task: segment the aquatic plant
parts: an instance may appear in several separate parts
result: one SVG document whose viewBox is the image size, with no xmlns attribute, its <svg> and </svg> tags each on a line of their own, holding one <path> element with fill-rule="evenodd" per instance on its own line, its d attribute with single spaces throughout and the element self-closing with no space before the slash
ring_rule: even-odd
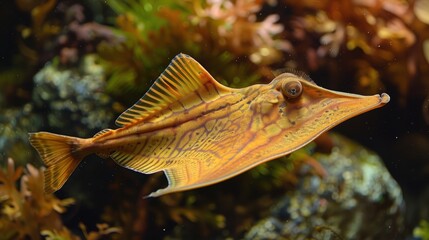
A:
<svg viewBox="0 0 429 240">
<path fill-rule="evenodd" d="M 415 228 L 414 228 L 413 232 L 413 236 L 422 240 L 429 240 L 429 222 L 425 220 L 421 220 L 419 224 L 420 225 Z"/>
<path fill-rule="evenodd" d="M 72 233 L 63 224 L 60 215 L 65 212 L 67 207 L 74 203 L 73 198 L 59 199 L 51 194 L 45 194 L 43 188 L 43 178 L 42 169 L 38 169 L 29 164 L 25 168 L 21 167 L 15 167 L 14 161 L 9 158 L 4 169 L 0 169 L 0 231 L 1 239 L 42 239 L 42 235 L 49 239 L 81 239 Z M 102 236 L 105 236 L 120 232 L 120 228 L 111 228 L 106 225 L 100 225 L 96 231 L 90 233 L 84 232 L 88 239 L 98 239 Z"/>
<path fill-rule="evenodd" d="M 245 86 L 272 78 L 271 69 L 298 67 L 309 71 L 318 82 L 336 88 L 348 88 L 361 93 L 376 93 L 382 88 L 396 89 L 400 98 L 394 99 L 404 106 L 411 99 L 421 100 L 427 96 L 427 83 L 424 79 L 428 72 L 429 50 L 427 10 L 424 6 L 424 0 L 406 1 L 292 1 L 228 1 L 224 0 L 176 2 L 171 0 L 155 1 L 125 1 L 114 0 L 107 2 L 117 13 L 115 28 L 92 23 L 90 19 L 82 20 L 83 9 L 81 5 L 69 6 L 60 1 L 55 13 L 48 7 L 31 24 L 19 27 L 19 36 L 24 36 L 19 45 L 23 58 L 15 60 L 14 67 L 0 72 L 0 87 L 2 94 L 2 104 L 18 105 L 31 100 L 32 71 L 28 71 L 26 63 L 44 64 L 47 59 L 56 58 L 57 67 L 67 67 L 78 65 L 82 57 L 96 49 L 108 71 L 106 91 L 122 104 L 113 104 L 113 111 L 119 112 L 140 97 L 166 66 L 174 54 L 184 52 L 193 55 L 221 82 L 230 86 Z M 259 167 L 227 183 L 201 190 L 161 197 L 158 201 L 145 200 L 141 198 L 162 182 L 162 178 L 148 181 L 137 191 L 135 186 L 141 186 L 143 177 L 129 174 L 116 174 L 110 188 L 114 192 L 111 204 L 99 207 L 106 209 L 102 219 L 124 226 L 125 240 L 134 236 L 146 236 L 161 233 L 181 235 L 190 234 L 207 237 L 214 229 L 225 237 L 242 235 L 269 207 L 284 190 L 296 184 L 301 166 L 312 164 L 313 173 L 323 175 L 323 170 L 306 154 L 296 154 L 291 157 L 302 161 L 283 159 Z M 76 237 L 66 228 L 42 231 L 45 238 L 71 238 Z M 24 7 L 48 4 L 56 1 L 14 1 L 25 3 Z M 426 99 L 422 114 L 429 120 L 429 103 Z M 22 145 L 10 144 L 12 152 L 22 153 Z M 100 125 L 99 119 L 89 118 L 84 121 Z M 54 107 L 67 106 L 65 99 Z M 71 16 L 72 21 L 63 21 L 62 16 Z M 15 131 L 10 126 L 2 131 Z M 36 31 L 43 38 L 34 38 Z M 237 197 L 237 189 L 244 193 Z"/>
<path fill-rule="evenodd" d="M 107 64 L 109 78 L 107 90 L 126 106 L 144 93 L 176 53 L 183 52 L 190 54 L 210 70 L 216 79 L 230 86 L 240 86 L 249 85 L 258 81 L 267 81 L 272 78 L 272 70 L 280 68 L 300 68 L 312 74 L 322 84 L 366 94 L 373 94 L 389 87 L 394 94 L 395 104 L 405 108 L 411 100 L 418 98 L 425 119 L 429 119 L 428 101 L 422 101 L 429 96 L 426 90 L 429 86 L 424 78 L 429 71 L 428 57 L 429 27 L 425 15 L 428 11 L 422 0 L 408 2 L 391 0 L 380 3 L 376 1 L 355 1 L 349 0 L 340 2 L 320 1 L 316 4 L 311 1 L 230 1 L 226 0 L 212 1 L 188 1 L 179 3 L 167 0 L 159 2 L 145 1 L 133 1 L 129 3 L 115 0 L 108 2 L 118 15 L 116 19 L 116 33 L 124 38 L 114 44 L 102 43 L 98 45 L 98 51 Z M 127 98 L 123 97 L 126 92 Z"/>
<path fill-rule="evenodd" d="M 13 19 L 2 20 L 10 24 L 9 29 L 14 32 L 8 32 L 9 37 L 9 41 L 14 41 L 15 46 L 10 46 L 8 50 L 10 55 L 5 58 L 9 61 L 2 61 L 0 68 L 0 104 L 4 106 L 7 105 L 22 105 L 30 100 L 31 92 L 31 81 L 32 75 L 37 67 L 46 60 L 43 53 L 48 41 L 59 33 L 61 29 L 53 18 L 48 16 L 53 10 L 57 3 L 56 0 L 41 1 L 33 0 L 28 1 L 17 0 L 9 1 L 2 6 L 7 11 L 11 11 L 17 17 Z M 2 55 L 3 59 L 6 57 Z"/>
<path fill-rule="evenodd" d="M 96 47 L 101 40 L 108 41 L 116 41 L 116 37 L 110 27 L 94 22 L 86 15 L 85 8 L 80 4 L 68 1 L 59 1 L 55 0 L 41 1 L 33 0 L 27 1 L 15 0 L 13 5 L 12 0 L 10 4 L 19 9 L 20 19 L 28 19 L 28 21 L 19 21 L 10 23 L 15 25 L 10 28 L 17 32 L 12 34 L 15 38 L 17 47 L 11 49 L 10 66 L 0 66 L 0 104 L 7 105 L 23 105 L 31 100 L 31 91 L 33 86 L 31 83 L 33 75 L 37 71 L 48 61 L 57 58 L 62 66 L 73 66 L 79 63 L 80 59 L 86 54 L 95 52 Z"/>
<path fill-rule="evenodd" d="M 180 52 L 184 52 L 193 56 L 208 69 L 213 69 L 212 73 L 216 79 L 231 86 L 240 86 L 249 85 L 258 81 L 265 76 L 272 77 L 271 71 L 265 67 L 281 56 L 280 50 L 284 48 L 284 42 L 275 38 L 283 29 L 281 25 L 277 24 L 278 15 L 271 15 L 260 21 L 256 15 L 263 5 L 263 1 L 210 1 L 206 2 L 194 1 L 179 3 L 175 1 L 132 1 L 126 4 L 122 1 L 112 0 L 107 3 L 120 15 L 116 19 L 116 24 L 118 28 L 116 32 L 124 36 L 124 41 L 113 44 L 101 43 L 98 47 L 99 53 L 106 61 L 107 69 L 111 69 L 108 87 L 109 92 L 118 97 L 122 97 L 124 92 L 130 93 L 137 98 L 142 95 L 165 67 L 173 56 Z"/>
<path fill-rule="evenodd" d="M 253 63 L 260 65 L 267 65 L 271 63 L 276 62 L 281 58 L 279 50 L 286 50 L 290 48 L 289 42 L 275 37 L 284 31 L 284 27 L 278 23 L 279 19 L 279 14 L 271 14 L 262 19 L 256 15 L 261 16 L 261 10 L 265 2 L 256 0 L 248 1 L 239 0 L 235 1 L 222 0 L 220 1 L 193 1 L 193 9 L 194 13 L 190 16 L 192 22 L 200 28 L 201 34 L 203 37 L 214 40 L 214 47 L 224 49 L 232 53 L 237 56 L 248 56 Z"/>
<path fill-rule="evenodd" d="M 61 63 L 66 65 L 76 63 L 80 55 L 93 52 L 96 46 L 101 39 L 109 41 L 114 37 L 112 32 L 109 27 L 93 22 L 86 16 L 83 5 L 71 2 L 57 2 L 57 0 L 39 1 L 29 1 L 15 0 L 16 4 L 21 11 L 30 15 L 31 20 L 29 25 L 23 25 L 18 27 L 18 31 L 22 37 L 21 41 L 21 54 L 34 65 L 42 63 L 54 57 L 58 56 Z"/>
<path fill-rule="evenodd" d="M 425 42 L 429 37 L 428 32 L 429 26 L 425 17 L 429 12 L 428 7 L 421 0 L 409 1 L 398 1 L 394 0 L 382 1 L 318 1 L 316 5 L 313 1 L 293 1 L 285 0 L 284 5 L 292 9 L 293 15 L 286 24 L 291 31 L 287 34 L 287 38 L 294 43 L 293 56 L 307 56 L 303 58 L 295 58 L 290 61 L 298 60 L 297 64 L 315 72 L 322 70 L 328 73 L 331 83 L 354 88 L 363 93 L 374 93 L 387 86 L 393 86 L 398 91 L 398 103 L 404 106 L 411 97 L 417 94 L 424 97 L 429 93 L 422 89 L 427 89 L 428 84 L 424 77 L 429 70 L 428 62 L 421 53 L 425 52 Z M 339 66 L 338 62 L 342 59 L 352 59 Z M 350 79 L 346 83 L 341 79 Z"/>
<path fill-rule="evenodd" d="M 74 199 L 65 199 L 61 200 L 52 195 L 45 195 L 43 189 L 43 175 L 40 170 L 35 168 L 31 165 L 27 165 L 26 174 L 22 177 L 23 171 L 22 167 L 15 168 L 13 159 L 8 159 L 7 168 L 0 171 L 0 190 L 1 202 L 0 233 L 8 239 L 14 238 L 21 239 L 28 237 L 32 239 L 40 239 L 40 230 L 47 229 L 55 229 L 61 226 L 61 219 L 59 214 L 64 212 L 66 207 L 73 203 Z M 20 178 L 20 188 L 16 188 L 16 183 Z"/>
<path fill-rule="evenodd" d="M 34 65 L 35 64 L 39 63 L 40 50 L 44 48 L 44 42 L 55 36 L 61 31 L 61 27 L 54 21 L 47 16 L 54 10 L 54 8 L 57 4 L 57 0 L 37 1 L 30 1 L 14 0 L 18 9 L 29 15 L 31 18 L 31 23 L 28 25 L 20 25 L 17 30 L 20 32 L 21 39 L 19 39 L 21 54 L 30 62 Z"/>
<path fill-rule="evenodd" d="M 112 234 L 119 234 L 122 232 L 121 228 L 115 227 L 110 227 L 106 224 L 97 224 L 97 230 L 95 231 L 88 232 L 85 225 L 81 223 L 79 226 L 82 232 L 85 240 L 89 240 L 110 239 L 118 239 L 114 237 L 113 238 Z M 43 230 L 41 233 L 46 240 L 80 240 L 81 238 L 77 236 L 72 234 L 69 229 L 64 227 L 58 230 Z"/>
</svg>

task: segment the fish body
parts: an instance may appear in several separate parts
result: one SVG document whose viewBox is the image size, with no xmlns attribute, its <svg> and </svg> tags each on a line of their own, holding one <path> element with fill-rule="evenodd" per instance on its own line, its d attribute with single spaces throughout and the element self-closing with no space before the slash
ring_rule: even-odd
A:
<svg viewBox="0 0 429 240">
<path fill-rule="evenodd" d="M 44 132 L 30 133 L 30 142 L 38 151 L 47 168 L 44 173 L 46 192 L 53 192 L 61 188 L 82 159 L 89 154 L 95 153 L 102 157 L 110 157 L 121 166 L 146 174 L 164 171 L 169 183 L 168 187 L 152 193 L 148 196 L 154 197 L 213 184 L 235 176 L 259 164 L 288 154 L 302 147 L 327 130 L 352 117 L 386 104 L 390 100 L 387 94 L 367 96 L 337 92 L 322 88 L 294 74 L 286 73 L 278 76 L 270 84 L 259 84 L 239 89 L 229 88 L 220 84 L 194 59 L 184 54 L 179 54 L 172 62 L 143 97 L 115 121 L 121 127 L 115 130 L 105 129 L 91 138 L 83 139 Z"/>
</svg>

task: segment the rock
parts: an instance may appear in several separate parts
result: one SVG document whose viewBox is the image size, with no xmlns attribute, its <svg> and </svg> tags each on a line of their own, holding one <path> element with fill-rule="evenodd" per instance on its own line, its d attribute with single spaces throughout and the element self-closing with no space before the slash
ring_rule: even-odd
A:
<svg viewBox="0 0 429 240">
<path fill-rule="evenodd" d="M 31 104 L 26 104 L 21 108 L 5 108 L 0 111 L 0 141 L 1 163 L 7 163 L 6 159 L 10 157 L 14 159 L 17 165 L 24 165 L 27 163 L 32 163 L 38 166 L 34 152 L 27 150 L 31 148 L 28 139 L 28 133 L 37 131 L 41 128 L 43 121 L 41 116 L 33 112 L 33 108 Z"/>
<path fill-rule="evenodd" d="M 110 97 L 104 93 L 106 82 L 104 78 L 104 70 L 102 66 L 97 63 L 97 58 L 93 55 L 86 55 L 83 59 L 79 67 L 72 67 L 65 69 L 61 69 L 56 63 L 49 63 L 35 75 L 34 79 L 35 87 L 33 91 L 33 101 L 35 105 L 40 111 L 44 112 L 48 124 L 47 128 L 51 131 L 57 131 L 63 134 L 69 134 L 88 137 L 92 134 L 99 130 L 107 127 L 114 117 L 114 113 L 112 110 L 112 101 Z"/>
<path fill-rule="evenodd" d="M 95 55 L 88 55 L 83 58 L 79 67 L 61 68 L 55 62 L 49 63 L 34 76 L 33 102 L 25 105 L 19 108 L 3 108 L 0 112 L 0 159 L 6 160 L 8 157 L 12 157 L 20 165 L 30 162 L 36 165 L 40 165 L 36 152 L 28 149 L 32 149 L 28 141 L 28 132 L 51 131 L 66 134 L 88 137 L 100 130 L 109 126 L 115 114 L 112 110 L 112 100 L 104 91 L 106 83 L 104 77 L 104 69 L 98 64 Z"/>
<path fill-rule="evenodd" d="M 309 169 L 303 169 L 303 175 L 300 179 L 296 189 L 289 191 L 273 208 L 270 216 L 262 220 L 246 234 L 245 239 L 378 239 L 400 239 L 403 229 L 404 203 L 401 190 L 384 166 L 381 160 L 376 154 L 345 138 L 333 134 L 333 139 L 336 146 L 329 155 L 317 153 L 312 157 L 317 159 L 327 172 L 324 178 L 308 174 Z"/>
</svg>

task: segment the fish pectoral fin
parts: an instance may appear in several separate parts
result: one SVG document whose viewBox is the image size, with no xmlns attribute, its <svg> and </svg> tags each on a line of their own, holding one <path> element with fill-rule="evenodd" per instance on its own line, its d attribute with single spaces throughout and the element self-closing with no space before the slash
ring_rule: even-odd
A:
<svg viewBox="0 0 429 240">
<path fill-rule="evenodd" d="M 118 126 L 125 126 L 147 118 L 161 112 L 174 103 L 180 102 L 183 107 L 187 107 L 180 100 L 194 94 L 196 90 L 200 89 L 197 96 L 192 100 L 197 101 L 201 101 L 216 97 L 222 92 L 232 90 L 220 84 L 195 60 L 190 56 L 183 54 L 179 54 L 174 58 L 170 64 L 154 83 L 144 96 L 131 107 L 121 114 L 115 122 Z"/>
</svg>

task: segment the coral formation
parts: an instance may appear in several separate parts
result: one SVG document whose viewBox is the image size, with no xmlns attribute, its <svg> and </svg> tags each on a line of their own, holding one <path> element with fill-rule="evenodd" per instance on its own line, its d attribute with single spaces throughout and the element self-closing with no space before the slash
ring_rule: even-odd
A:
<svg viewBox="0 0 429 240">
<path fill-rule="evenodd" d="M 33 102 L 36 107 L 45 114 L 49 128 L 59 131 L 63 131 L 63 129 L 68 129 L 68 133 L 76 133 L 81 136 L 88 136 L 101 129 L 107 127 L 112 120 L 114 115 L 112 111 L 112 99 L 102 91 L 105 89 L 104 68 L 98 64 L 96 55 L 86 55 L 82 60 L 80 66 L 72 68 L 61 69 L 55 61 L 47 65 L 34 76 Z"/>
</svg>

